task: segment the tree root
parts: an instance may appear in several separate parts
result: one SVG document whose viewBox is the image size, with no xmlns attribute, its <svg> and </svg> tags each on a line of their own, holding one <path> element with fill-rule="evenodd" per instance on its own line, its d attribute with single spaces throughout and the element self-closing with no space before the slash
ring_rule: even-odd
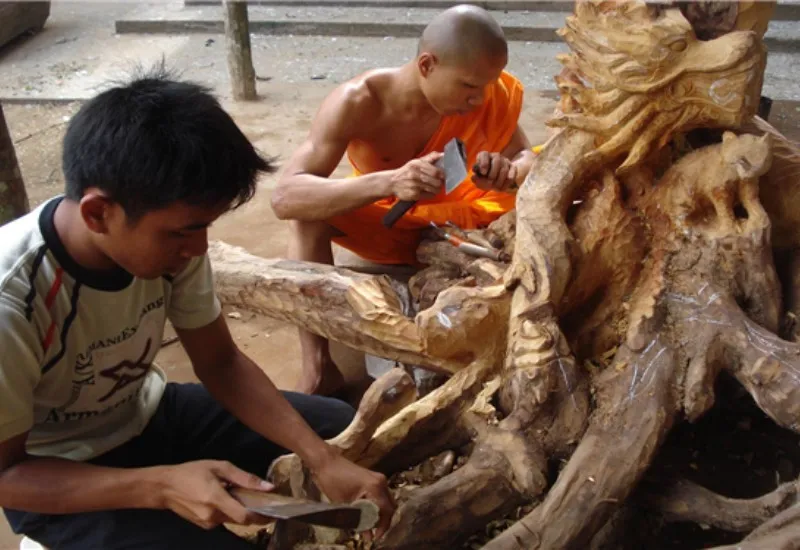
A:
<svg viewBox="0 0 800 550">
<path fill-rule="evenodd" d="M 682 330 L 686 335 L 692 335 L 698 349 L 717 347 L 716 356 L 725 358 L 724 367 L 746 388 L 760 408 L 780 425 L 800 433 L 800 345 L 785 341 L 752 321 L 726 293 L 716 290 L 713 286 L 703 285 L 700 290 L 689 295 L 673 295 L 672 299 L 688 308 L 680 317 L 685 326 Z M 698 374 L 694 379 L 707 379 L 703 385 L 708 395 L 713 396 L 713 376 Z M 704 363 L 701 369 L 710 367 Z"/>
<path fill-rule="evenodd" d="M 357 460 L 364 451 L 373 435 L 380 425 L 416 399 L 416 391 L 413 379 L 402 369 L 394 368 L 376 380 L 365 393 L 353 422 L 340 434 L 327 442 L 339 449 L 345 457 L 351 460 Z M 280 492 L 288 491 L 290 482 L 294 477 L 293 486 L 302 486 L 306 475 L 298 455 L 290 454 L 276 459 L 270 467 L 268 477 L 276 486 Z"/>
<path fill-rule="evenodd" d="M 414 492 L 409 500 L 398 509 L 391 528 L 379 542 L 378 548 L 390 548 L 394 550 L 437 550 L 443 548 L 453 548 L 471 534 L 476 526 L 480 527 L 492 520 L 508 513 L 524 502 L 525 497 L 508 473 L 509 465 L 502 451 L 489 448 L 482 441 L 467 463 L 459 469 L 431 485 Z M 546 459 L 540 451 L 537 462 L 527 474 L 536 480 L 531 490 L 538 494 L 546 488 Z"/>
<path fill-rule="evenodd" d="M 642 496 L 641 503 L 659 512 L 666 521 L 688 521 L 711 526 L 733 532 L 749 533 L 784 510 L 796 504 L 800 490 L 800 483 L 796 481 L 780 485 L 777 489 L 760 497 L 751 499 L 737 499 L 725 497 L 686 479 L 680 479 L 667 484 L 667 490 L 663 489 L 664 484 L 660 482 L 660 487 L 647 492 Z"/>
<path fill-rule="evenodd" d="M 742 541 L 734 545 L 718 547 L 710 550 L 795 550 L 800 549 L 800 507 L 794 506 L 782 512 L 756 529 Z"/>
<path fill-rule="evenodd" d="M 467 434 L 459 419 L 472 403 L 468 396 L 477 396 L 492 373 L 485 364 L 476 363 L 456 374 L 443 386 L 409 405 L 407 390 L 397 390 L 398 385 L 404 388 L 413 383 L 408 375 L 400 369 L 395 369 L 378 379 L 370 388 L 360 404 L 356 419 L 351 426 L 331 442 L 339 448 L 344 456 L 366 467 L 388 472 L 400 470 L 448 448 L 454 448 L 466 442 Z M 302 475 L 303 480 L 292 482 L 292 487 L 304 483 L 306 475 L 297 456 L 293 454 L 278 458 L 270 468 L 270 481 L 284 488 L 293 476 Z M 395 394 L 406 396 L 386 404 L 386 397 Z"/>
<path fill-rule="evenodd" d="M 491 329 L 507 317 L 508 297 L 502 284 L 480 289 L 455 287 L 441 293 L 433 307 L 420 313 L 412 319 L 405 316 L 401 298 L 407 296 L 406 288 L 384 276 L 363 275 L 347 270 L 319 264 L 257 258 L 239 248 L 215 241 L 209 245 L 209 256 L 214 266 L 216 292 L 222 302 L 301 326 L 320 335 L 374 355 L 448 374 L 457 372 L 478 358 L 492 352 L 501 342 L 503 335 Z"/>
<path fill-rule="evenodd" d="M 572 548 L 583 548 L 589 543 L 597 530 L 605 523 L 616 506 L 626 498 L 648 466 L 676 417 L 677 397 L 672 390 L 675 367 L 674 353 L 657 336 L 640 354 L 621 348 L 614 365 L 603 374 L 597 390 L 598 406 L 580 443 L 556 482 L 540 505 L 531 513 L 485 546 L 485 550 Z"/>
<path fill-rule="evenodd" d="M 470 274 L 470 281 L 446 288 L 422 275 L 414 280 L 415 295 L 425 307 L 413 318 L 404 315 L 406 294 L 386 278 L 298 262 L 259 260 L 218 244 L 211 249 L 221 300 L 284 320 L 366 352 L 452 375 L 442 387 L 408 405 L 413 396 L 387 402 L 387 389 L 408 381 L 379 381 L 350 429 L 334 442 L 347 457 L 389 474 L 443 451 L 473 445 L 466 465 L 411 495 L 400 508 L 379 548 L 447 548 L 519 504 L 537 499 L 546 491 L 548 460 L 571 456 L 552 488 L 533 511 L 487 545 L 490 550 L 584 548 L 640 481 L 679 414 L 695 420 L 713 404 L 713 383 L 721 369 L 729 369 L 774 420 L 797 431 L 800 427 L 800 348 L 772 336 L 780 319 L 780 287 L 772 261 L 770 216 L 759 204 L 758 179 L 770 168 L 771 139 L 725 134 L 722 143 L 686 155 L 666 169 L 664 148 L 676 134 L 701 126 L 736 127 L 753 114 L 766 58 L 757 33 L 730 33 L 715 43 L 701 43 L 675 8 L 652 9 L 643 3 L 579 2 L 561 33 L 575 54 L 561 58 L 569 72 L 557 80 L 565 97 L 560 132 L 550 139 L 518 194 L 516 227 L 511 215 L 498 220 L 488 233 L 516 235 L 504 245 L 514 252 L 511 267 L 473 260 L 442 243 L 425 244 L 419 254 L 437 264 L 430 277 Z M 680 514 L 681 489 L 726 510 L 723 520 L 742 529 L 756 522 L 740 516 L 749 507 L 764 516 L 794 498 L 767 495 L 746 504 L 683 485 L 660 497 L 664 509 Z M 296 492 L 309 491 L 310 478 L 296 457 L 284 457 L 273 466 L 271 474 Z M 618 344 L 614 362 L 601 372 L 581 370 L 567 342 L 574 341 L 581 361 Z M 797 524 L 787 509 L 750 536 L 783 537 Z M 781 209 L 786 226 L 775 232 L 796 247 L 797 208 Z M 731 98 L 722 103 L 715 99 L 722 81 Z M 771 189 L 778 209 L 785 193 Z M 590 382 L 597 398 L 591 417 Z"/>
</svg>

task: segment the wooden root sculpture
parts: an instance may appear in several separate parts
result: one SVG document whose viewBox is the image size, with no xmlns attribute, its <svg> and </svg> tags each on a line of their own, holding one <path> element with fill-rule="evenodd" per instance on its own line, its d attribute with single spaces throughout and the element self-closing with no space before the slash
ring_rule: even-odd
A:
<svg viewBox="0 0 800 550">
<path fill-rule="evenodd" d="M 443 243 L 425 243 L 418 253 L 434 265 L 416 276 L 410 285 L 421 308 L 415 316 L 406 315 L 407 291 L 384 277 L 363 275 L 331 267 L 255 258 L 220 243 L 211 248 L 222 301 L 282 319 L 367 352 L 451 375 L 445 384 L 416 401 L 408 376 L 395 372 L 378 381 L 365 398 L 353 427 L 332 442 L 354 461 L 391 474 L 451 448 L 469 455 L 462 467 L 410 495 L 399 508 L 388 533 L 376 546 L 389 549 L 454 548 L 472 533 L 526 503 L 537 503 L 530 513 L 485 545 L 490 549 L 585 548 L 642 479 L 674 423 L 700 418 L 714 404 L 714 379 L 724 370 L 737 379 L 764 412 L 788 430 L 800 431 L 800 346 L 778 336 L 785 305 L 800 316 L 800 262 L 793 255 L 800 243 L 800 155 L 798 147 L 755 116 L 766 59 L 762 38 L 765 27 L 743 2 L 719 37 L 702 42 L 679 8 L 631 3 L 593 1 L 579 3 L 560 33 L 573 51 L 561 59 L 565 71 L 556 79 L 563 96 L 552 125 L 561 128 L 546 145 L 517 197 L 517 209 L 491 226 L 490 234 L 504 238 L 513 258 L 511 266 L 435 252 Z M 679 479 L 647 500 L 667 515 L 724 526 L 748 534 L 754 548 L 766 539 L 772 544 L 800 531 L 793 484 L 751 502 L 728 499 Z M 270 474 L 285 490 L 310 491 L 309 478 L 292 454 L 275 462 Z M 721 140 L 687 151 L 691 129 L 720 128 Z M 776 271 L 773 254 L 789 257 L 786 281 Z M 553 483 L 550 467 L 554 460 L 567 461 Z"/>
</svg>

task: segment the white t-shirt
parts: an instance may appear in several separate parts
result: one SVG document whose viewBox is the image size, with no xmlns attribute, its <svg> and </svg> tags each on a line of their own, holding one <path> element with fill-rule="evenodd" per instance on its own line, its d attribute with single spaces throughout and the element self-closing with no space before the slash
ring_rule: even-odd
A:
<svg viewBox="0 0 800 550">
<path fill-rule="evenodd" d="M 177 328 L 190 329 L 208 325 L 220 315 L 220 305 L 214 293 L 211 269 L 207 256 L 194 259 L 180 275 L 150 280 L 136 278 L 121 269 L 114 272 L 99 272 L 85 269 L 71 259 L 56 233 L 52 217 L 61 198 L 55 198 L 23 217 L 0 228 L 0 442 L 30 430 L 26 448 L 30 454 L 86 460 L 102 454 L 141 433 L 158 406 L 166 384 L 165 374 L 151 363 L 159 350 L 167 317 Z"/>
</svg>

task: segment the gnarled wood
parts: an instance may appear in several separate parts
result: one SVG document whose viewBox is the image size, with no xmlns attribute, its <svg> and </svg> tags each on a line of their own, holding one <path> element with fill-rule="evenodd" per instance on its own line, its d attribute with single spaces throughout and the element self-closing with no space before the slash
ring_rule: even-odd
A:
<svg viewBox="0 0 800 550">
<path fill-rule="evenodd" d="M 800 546 L 800 507 L 794 506 L 779 514 L 756 529 L 742 541 L 732 546 L 717 547 L 711 550 L 761 550 L 765 549 L 776 550 L 797 550 Z"/>
<path fill-rule="evenodd" d="M 413 378 L 402 369 L 394 368 L 373 383 L 365 394 L 353 422 L 339 435 L 327 442 L 339 449 L 343 455 L 352 460 L 357 460 L 361 457 L 375 432 L 381 424 L 415 401 L 416 393 Z M 267 477 L 280 489 L 285 490 L 292 476 L 306 476 L 298 456 L 290 453 L 281 457 L 272 463 Z M 295 480 L 296 485 L 303 480 Z"/>
<path fill-rule="evenodd" d="M 561 34 L 572 51 L 561 58 L 565 70 L 556 78 L 562 97 L 552 126 L 559 128 L 544 147 L 517 196 L 517 211 L 497 220 L 483 235 L 512 255 L 511 265 L 468 258 L 445 243 L 423 243 L 417 256 L 432 266 L 411 278 L 411 295 L 420 312 L 409 318 L 405 290 L 386 279 L 329 267 L 255 258 L 217 244 L 211 251 L 222 301 L 280 318 L 367 352 L 452 375 L 440 388 L 392 413 L 377 426 L 376 393 L 363 402 L 356 423 L 337 443 L 348 458 L 391 474 L 448 449 L 468 454 L 464 466 L 405 497 L 389 530 L 376 548 L 453 548 L 471 534 L 523 503 L 539 502 L 531 512 L 486 546 L 492 549 L 584 548 L 638 485 L 675 422 L 698 419 L 714 404 L 714 381 L 723 369 L 736 376 L 765 412 L 783 426 L 800 432 L 800 347 L 774 335 L 785 318 L 782 288 L 790 288 L 788 303 L 793 312 L 800 294 L 800 261 L 792 257 L 800 245 L 800 155 L 796 147 L 755 115 L 766 61 L 762 39 L 769 10 L 754 4 L 690 7 L 690 22 L 676 6 L 592 0 L 578 3 Z M 696 522 L 712 515 L 721 527 L 746 531 L 794 498 L 790 489 L 751 501 L 734 501 L 685 484 L 652 498 L 676 518 L 686 493 L 705 503 L 684 513 Z M 273 466 L 273 476 L 297 493 L 314 489 L 296 457 L 286 457 Z M 719 128 L 722 141 L 693 150 L 686 133 L 696 128 Z M 552 487 L 548 487 L 548 461 L 568 460 Z M 773 264 L 774 246 L 787 256 L 791 280 Z M 717 38 L 700 41 L 695 31 L 703 27 Z M 716 517 L 706 508 L 717 504 Z"/>
<path fill-rule="evenodd" d="M 228 70 L 231 83 L 232 94 L 235 100 L 253 100 L 257 98 L 255 71 L 253 66 L 249 28 L 248 11 L 247 1 L 239 0 L 223 0 L 224 6 L 224 20 Z"/>
<path fill-rule="evenodd" d="M 643 497 L 643 503 L 659 512 L 666 521 L 688 521 L 711 526 L 734 532 L 751 532 L 784 510 L 796 504 L 798 500 L 798 482 L 785 483 L 770 493 L 754 499 L 737 499 L 725 497 L 686 479 L 679 479 L 664 488 L 660 487 Z"/>
<path fill-rule="evenodd" d="M 216 290 L 223 302 L 290 322 L 303 325 L 328 338 L 375 355 L 448 373 L 457 372 L 494 346 L 483 337 L 494 333 L 488 328 L 497 324 L 507 309 L 507 299 L 500 288 L 487 294 L 466 288 L 453 289 L 441 297 L 434 306 L 411 319 L 402 314 L 401 298 L 406 292 L 388 277 L 365 275 L 330 266 L 306 264 L 287 260 L 270 260 L 256 259 L 241 249 L 220 242 L 210 243 L 209 255 L 214 266 Z"/>
<path fill-rule="evenodd" d="M 2 105 L 0 105 L 0 226 L 26 213 L 29 208 L 28 199 L 17 160 L 13 142 L 2 110 Z"/>
</svg>

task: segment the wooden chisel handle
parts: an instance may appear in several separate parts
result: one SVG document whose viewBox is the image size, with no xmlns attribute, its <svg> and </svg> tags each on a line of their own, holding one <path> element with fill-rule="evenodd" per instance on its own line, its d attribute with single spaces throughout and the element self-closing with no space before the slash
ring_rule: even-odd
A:
<svg viewBox="0 0 800 550">
<path fill-rule="evenodd" d="M 391 228 L 415 203 L 415 201 L 398 200 L 392 207 L 382 220 L 383 225 L 387 228 Z"/>
<path fill-rule="evenodd" d="M 503 256 L 503 252 L 498 250 L 492 249 L 465 241 L 458 237 L 448 233 L 444 233 L 447 235 L 447 240 L 455 247 L 467 254 L 478 257 L 483 257 L 495 260 L 496 261 L 504 261 Z"/>
<path fill-rule="evenodd" d="M 501 261 L 502 252 L 493 250 L 479 245 L 467 242 L 463 242 L 456 247 L 468 254 L 479 257 L 483 257 L 495 260 L 496 261 Z"/>
</svg>

